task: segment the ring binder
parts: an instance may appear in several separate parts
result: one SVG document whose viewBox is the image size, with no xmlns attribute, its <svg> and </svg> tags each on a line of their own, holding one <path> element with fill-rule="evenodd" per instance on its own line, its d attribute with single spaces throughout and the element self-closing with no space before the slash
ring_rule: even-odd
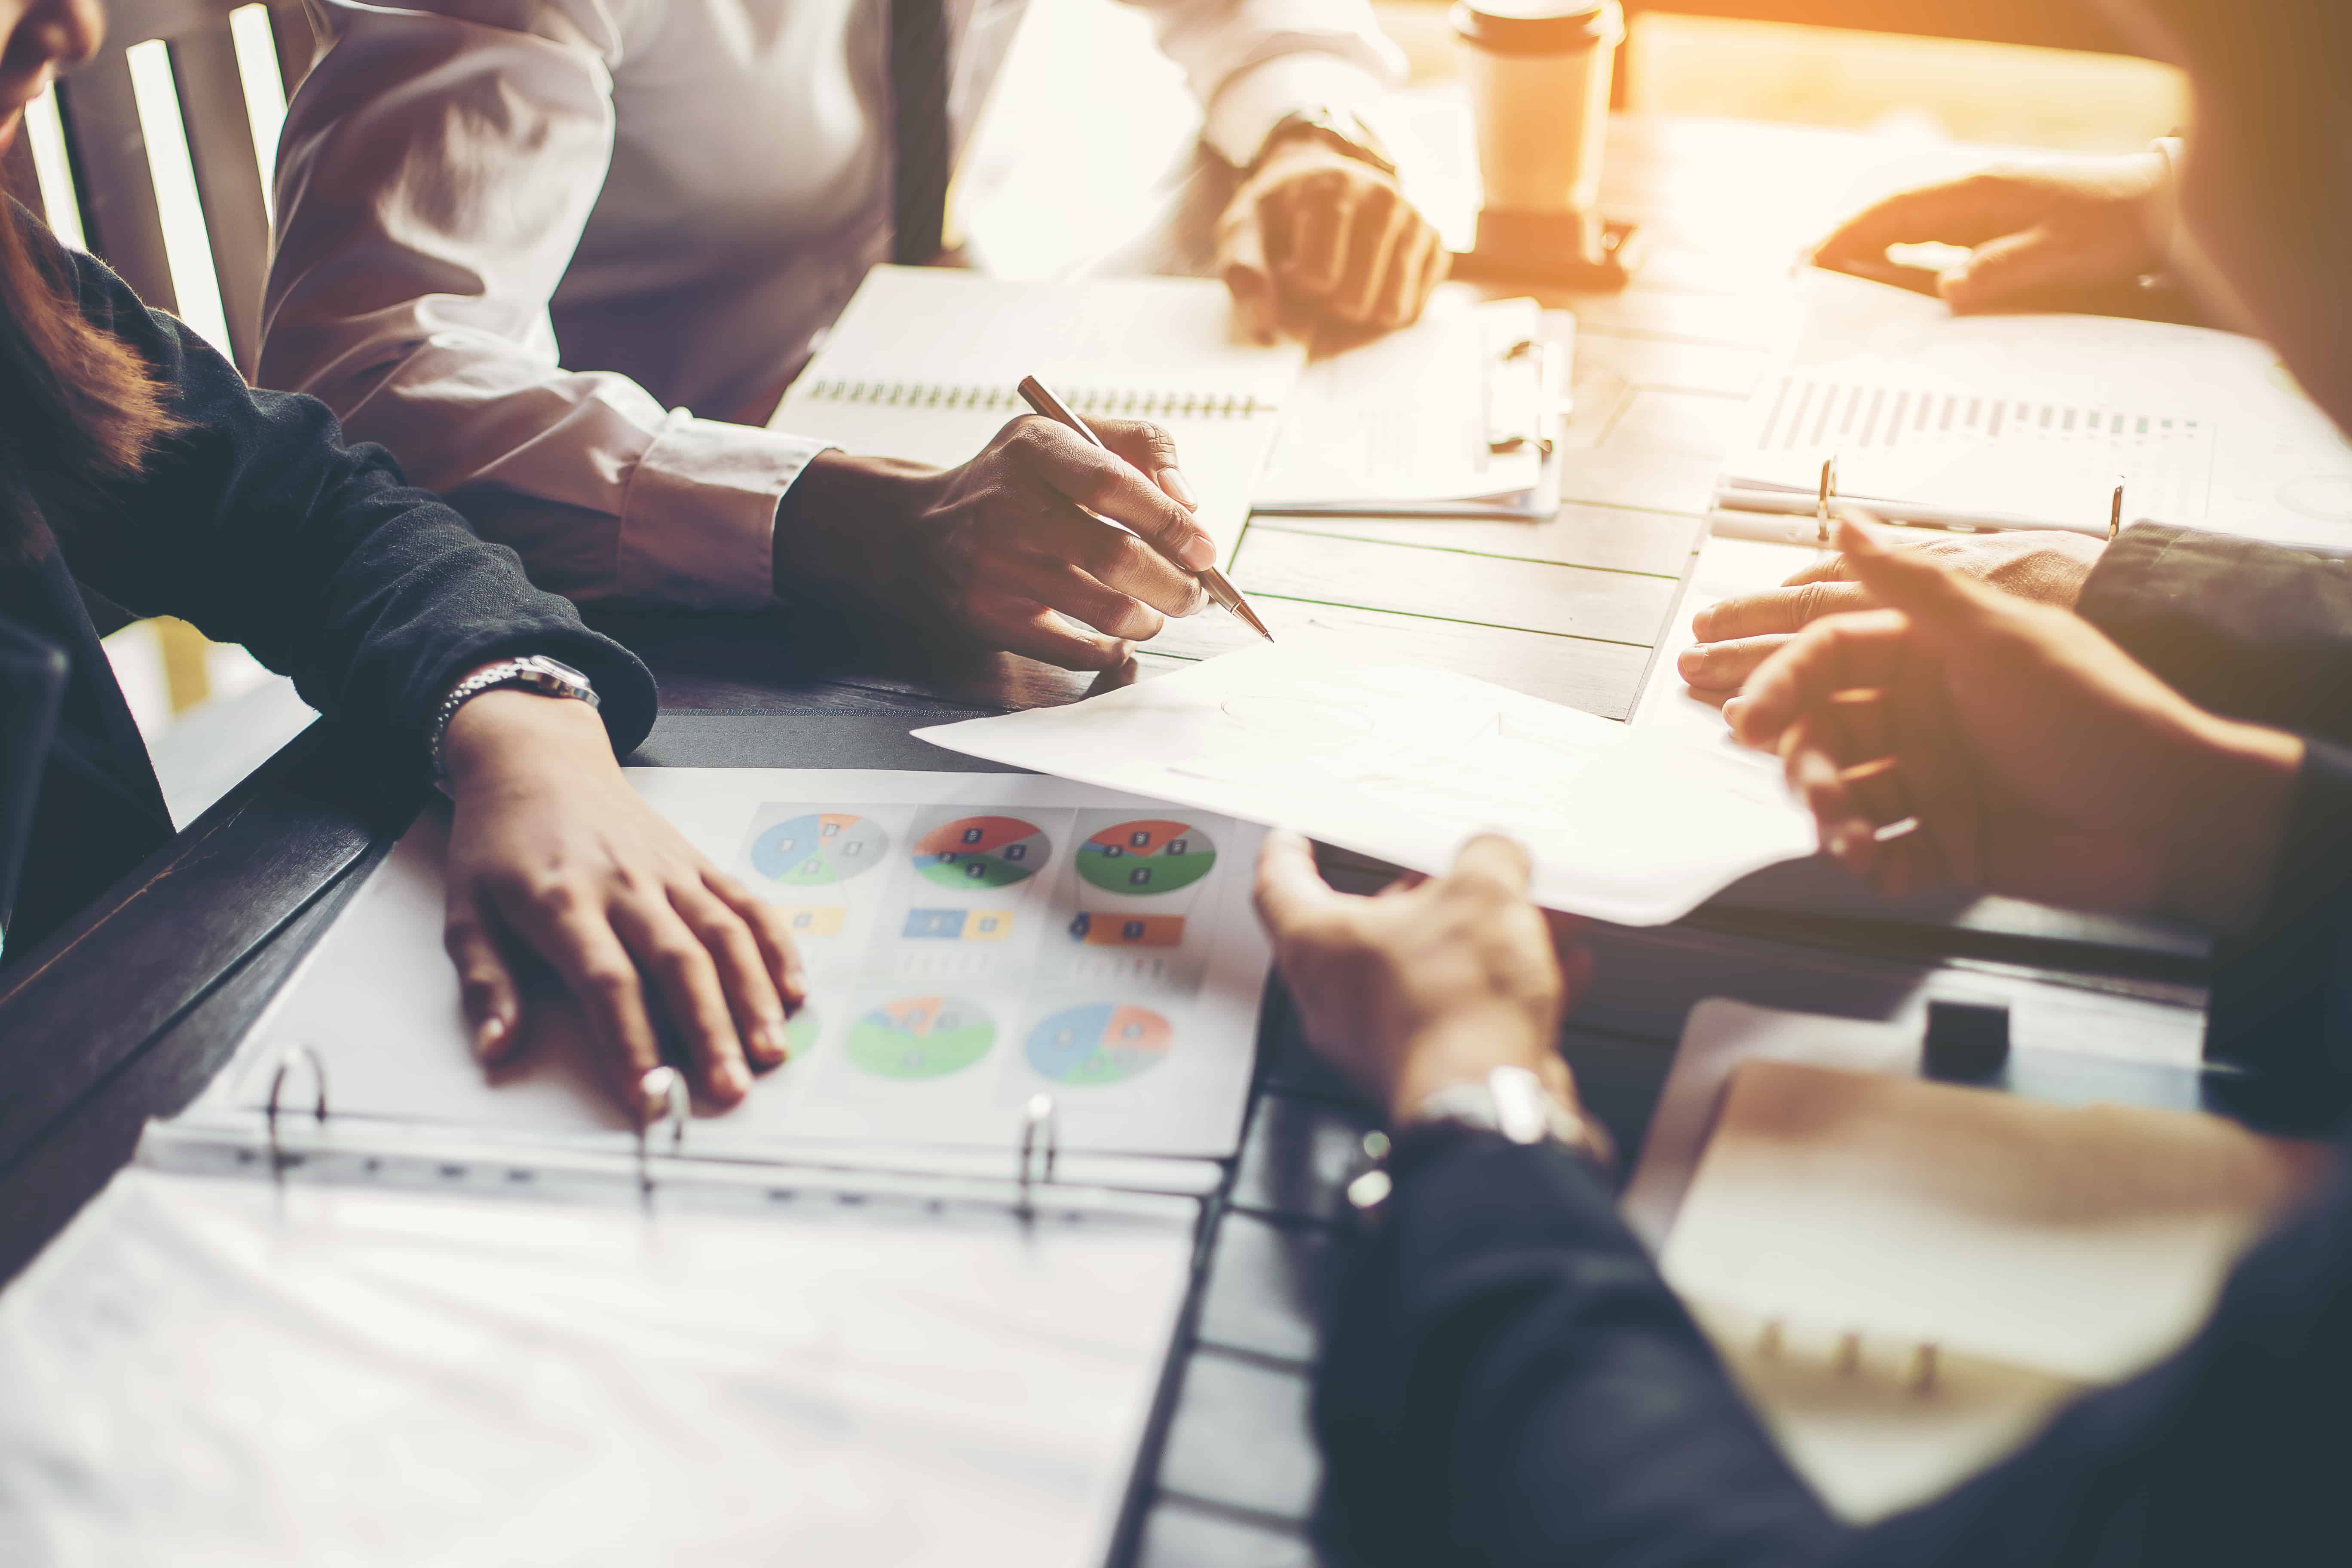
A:
<svg viewBox="0 0 2352 1568">
<path fill-rule="evenodd" d="M 1040 1092 L 1028 1101 L 1024 1110 L 1016 1177 L 1019 1210 L 1025 1217 L 1033 1212 L 1031 1191 L 1040 1131 L 1044 1133 L 1044 1183 L 1050 1184 L 1055 1181 L 1055 1168 L 1059 1149 L 1055 1107 L 1052 1096 Z"/>
<path fill-rule="evenodd" d="M 297 1066 L 306 1061 L 310 1068 L 314 1089 L 313 1121 L 322 1129 L 328 1116 L 328 1094 L 323 1062 L 316 1051 L 308 1045 L 295 1045 L 283 1053 L 273 1072 L 264 1110 L 268 1157 L 273 1179 L 282 1181 L 284 1172 L 296 1159 L 285 1153 L 280 1142 L 278 1126 L 281 1098 L 289 1077 Z"/>
<path fill-rule="evenodd" d="M 647 1071 L 638 1082 L 643 1103 L 661 1102 L 661 1115 L 645 1120 L 638 1128 L 636 1138 L 637 1167 L 641 1192 L 649 1201 L 655 1186 L 650 1169 L 650 1150 L 654 1133 L 659 1127 L 667 1126 L 671 1132 L 670 1156 L 675 1158 L 682 1154 L 685 1133 L 691 1109 L 690 1098 L 684 1077 L 673 1067 L 664 1065 Z"/>
</svg>

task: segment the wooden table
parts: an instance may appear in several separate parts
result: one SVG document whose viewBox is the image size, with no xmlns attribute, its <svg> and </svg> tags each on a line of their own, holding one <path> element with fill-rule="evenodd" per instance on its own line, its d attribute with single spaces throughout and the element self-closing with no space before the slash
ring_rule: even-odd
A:
<svg viewBox="0 0 2352 1568">
<path fill-rule="evenodd" d="M 1766 357 L 1785 259 L 1887 150 L 1853 137 L 1724 123 L 1662 122 L 1614 128 L 1608 200 L 1650 227 L 1655 250 L 1643 278 L 1621 296 L 1549 295 L 1582 320 L 1577 440 L 1591 455 L 1562 519 L 1543 526 L 1328 521 L 1253 525 L 1235 574 L 1276 616 L 1335 616 L 1376 626 L 1430 658 L 1611 710 L 1652 648 L 1559 631 L 1544 615 L 1545 595 L 1634 560 L 1668 583 L 1689 549 L 1726 423 Z M 181 1109 L 223 1062 L 275 987 L 418 806 L 363 754 L 315 730 L 227 797 L 76 925 L 13 971 L 0 1002 L 0 1277 L 15 1273 L 128 1156 L 144 1120 Z M 1203 1269 L 1118 1560 L 1242 1568 L 1310 1561 L 1319 1461 L 1305 1424 L 1319 1294 L 1334 1247 L 1338 1199 L 1368 1112 L 1303 1051 L 1277 1006 L 1243 1153 L 1212 1210 Z M 2098 1036 L 2193 1063 L 2202 1015 L 2194 956 L 2053 929 L 2046 941 L 2008 932 L 1990 950 L 1965 924 L 1776 919 L 1769 941 L 1733 921 L 1599 935 L 1600 976 L 1565 1043 L 1594 1111 L 1636 1150 L 1683 1016 L 1706 994 L 1881 1019 L 1910 1016 L 1940 973 L 2011 996 L 2020 1041 Z M 640 617 L 613 622 L 663 677 L 665 710 L 638 761 L 671 764 L 814 766 L 898 743 L 911 724 L 1077 696 L 1083 680 L 1008 656 L 949 660 L 917 649 L 842 647 L 826 627 L 772 617 Z M 1528 587 L 1509 610 L 1435 598 L 1486 563 Z M 1176 253 L 1219 199 L 1214 172 L 1198 169 L 1172 192 Z M 1145 662 L 1163 669 L 1212 646 L 1209 633 L 1151 650 Z M 1653 680 L 1643 708 L 1683 700 L 1672 684 Z M 2171 1077 L 2193 1102 L 2199 1075 L 2183 1065 Z"/>
</svg>

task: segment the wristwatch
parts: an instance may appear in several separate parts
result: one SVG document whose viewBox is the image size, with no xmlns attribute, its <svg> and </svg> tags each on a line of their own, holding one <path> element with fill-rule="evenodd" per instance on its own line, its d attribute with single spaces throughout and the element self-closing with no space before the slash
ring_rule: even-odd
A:
<svg viewBox="0 0 2352 1568">
<path fill-rule="evenodd" d="M 1376 1163 L 1351 1181 L 1346 1191 L 1349 1204 L 1368 1221 L 1378 1217 L 1394 1186 L 1384 1164 L 1397 1142 L 1420 1139 L 1449 1130 L 1492 1133 L 1517 1145 L 1557 1142 L 1605 1173 L 1614 1166 L 1614 1144 L 1604 1129 L 1560 1102 L 1546 1090 L 1538 1075 L 1526 1067 L 1506 1066 L 1493 1068 L 1483 1080 L 1452 1085 L 1430 1094 L 1398 1125 L 1393 1138 L 1376 1132 L 1366 1139 L 1366 1151 Z"/>
<path fill-rule="evenodd" d="M 1394 179 L 1399 170 L 1381 138 L 1360 116 L 1351 111 L 1326 107 L 1311 107 L 1293 110 L 1276 122 L 1264 138 L 1249 170 L 1253 173 L 1263 164 L 1278 142 L 1295 134 L 1312 134 L 1338 150 Z"/>
<path fill-rule="evenodd" d="M 470 699 L 490 689 L 516 687 L 551 698 L 583 700 L 594 710 L 601 701 L 587 676 L 575 668 L 541 654 L 503 659 L 481 666 L 459 679 L 441 700 L 429 721 L 427 737 L 434 784 L 446 794 L 448 782 L 442 752 L 447 727 L 458 710 Z"/>
</svg>

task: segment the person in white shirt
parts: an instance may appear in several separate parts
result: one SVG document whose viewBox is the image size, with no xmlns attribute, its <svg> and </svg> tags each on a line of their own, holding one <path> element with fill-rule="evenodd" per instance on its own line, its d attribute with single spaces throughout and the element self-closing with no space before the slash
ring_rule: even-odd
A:
<svg viewBox="0 0 2352 1568">
<path fill-rule="evenodd" d="M 259 380 L 324 399 L 352 437 L 388 447 L 417 484 L 440 491 L 487 537 L 516 547 L 539 584 L 576 598 L 740 611 L 808 594 L 919 624 L 944 621 L 992 645 L 1075 668 L 1112 668 L 1163 622 L 1204 602 L 1188 567 L 1213 559 L 1166 435 L 1145 424 L 1102 421 L 1118 463 L 1043 420 L 1018 421 L 965 466 L 943 471 L 847 453 L 761 425 L 870 265 L 937 259 L 948 169 L 1021 16 L 1020 0 L 415 0 L 404 6 L 312 0 L 325 51 L 294 96 L 282 131 Z M 1224 268 L 1247 320 L 1260 327 L 1303 306 L 1373 326 L 1411 321 L 1444 272 L 1447 253 L 1407 201 L 1366 121 L 1399 67 L 1363 0 L 1139 0 L 1205 108 L 1208 145 L 1249 174 L 1218 232 Z M 1081 504 L 1134 527 L 1150 549 L 1086 516 Z"/>
</svg>

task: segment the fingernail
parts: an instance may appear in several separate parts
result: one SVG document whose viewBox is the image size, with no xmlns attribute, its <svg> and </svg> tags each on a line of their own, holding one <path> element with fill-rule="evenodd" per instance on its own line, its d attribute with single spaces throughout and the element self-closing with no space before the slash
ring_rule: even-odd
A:
<svg viewBox="0 0 2352 1568">
<path fill-rule="evenodd" d="M 1694 634 L 1702 643 L 1711 638 L 1712 607 L 1701 607 L 1693 616 L 1692 626 Z"/>
<path fill-rule="evenodd" d="M 1157 477 L 1160 487 L 1176 500 L 1189 510 L 1197 510 L 1199 503 L 1196 494 L 1180 469 L 1169 468 L 1159 470 Z"/>
<path fill-rule="evenodd" d="M 472 1049 L 478 1059 L 487 1061 L 492 1058 L 505 1040 L 509 1032 L 508 1025 L 502 1017 L 494 1015 L 484 1019 L 476 1027 Z"/>
<path fill-rule="evenodd" d="M 1710 646 L 1701 641 L 1685 649 L 1678 661 L 1685 668 L 1693 667 L 1705 661 L 1710 655 Z"/>
<path fill-rule="evenodd" d="M 773 1021 L 755 1026 L 747 1039 L 747 1048 L 764 1064 L 772 1065 L 784 1060 L 788 1054 L 781 1024 Z"/>
<path fill-rule="evenodd" d="M 1824 847 L 1832 858 L 1842 858 L 1846 855 L 1851 842 L 1843 829 L 1833 831 L 1827 836 Z"/>
<path fill-rule="evenodd" d="M 730 1061 L 721 1066 L 716 1077 L 723 1091 L 734 1097 L 740 1097 L 749 1092 L 751 1087 L 751 1080 L 746 1068 L 741 1063 Z"/>
<path fill-rule="evenodd" d="M 1726 700 L 1722 708 L 1722 713 L 1727 722 L 1736 722 L 1739 716 L 1747 708 L 1749 700 L 1739 696 L 1735 696 Z"/>
<path fill-rule="evenodd" d="M 1177 557 L 1181 563 L 1196 571 L 1203 570 L 1214 564 L 1216 560 L 1216 546 L 1206 533 L 1196 532 L 1190 535 L 1178 548 Z"/>
</svg>

